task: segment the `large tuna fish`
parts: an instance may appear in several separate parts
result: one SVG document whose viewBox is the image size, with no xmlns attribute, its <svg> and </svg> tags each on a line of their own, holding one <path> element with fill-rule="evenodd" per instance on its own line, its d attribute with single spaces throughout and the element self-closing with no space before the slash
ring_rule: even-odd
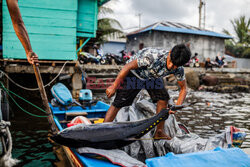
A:
<svg viewBox="0 0 250 167">
<path fill-rule="evenodd" d="M 142 120 L 131 122 L 115 122 L 96 124 L 87 125 L 83 124 L 79 124 L 65 129 L 61 131 L 57 134 L 51 137 L 56 143 L 75 148 L 82 147 L 89 147 L 105 149 L 114 149 L 122 147 L 136 141 L 132 139 L 137 139 L 143 136 L 158 124 L 162 121 L 167 119 L 169 115 L 169 109 L 163 109 L 160 113 L 150 118 Z M 170 109 L 174 110 L 181 108 L 176 106 Z"/>
</svg>

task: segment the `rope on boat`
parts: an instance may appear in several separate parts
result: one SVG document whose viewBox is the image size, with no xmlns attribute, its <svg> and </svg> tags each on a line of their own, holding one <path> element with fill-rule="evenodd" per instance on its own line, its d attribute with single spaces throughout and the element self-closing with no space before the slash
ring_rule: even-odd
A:
<svg viewBox="0 0 250 167">
<path fill-rule="evenodd" d="M 9 129 L 10 123 L 11 122 L 7 122 L 3 120 L 1 120 L 0 123 L 0 131 L 2 135 L 5 134 L 6 136 L 6 140 L 5 137 L 1 136 L 0 138 L 2 139 L 2 143 L 4 148 L 3 147 L 4 151 L 4 155 L 0 158 L 0 165 L 7 166 L 14 166 L 20 161 L 16 159 L 13 159 L 11 154 L 12 150 L 12 139 L 11 134 Z"/>
<path fill-rule="evenodd" d="M 5 74 L 3 75 L 7 77 L 6 78 L 10 80 L 12 83 L 21 88 L 29 91 L 36 91 L 40 89 L 38 88 L 28 88 L 21 85 L 12 80 L 4 71 L 0 70 L 0 75 Z M 52 84 L 50 83 L 52 83 L 59 77 L 62 72 L 62 70 L 63 70 L 65 66 L 69 61 L 66 61 L 63 65 L 56 77 L 49 82 L 49 83 L 44 86 L 44 88 L 50 85 Z"/>
<path fill-rule="evenodd" d="M 17 106 L 18 107 L 24 112 L 32 116 L 40 118 L 44 118 L 48 116 L 43 116 L 34 114 L 29 112 L 20 106 L 15 100 L 10 93 L 14 94 L 14 95 L 28 103 L 41 111 L 45 113 L 46 113 L 46 111 L 30 102 L 27 100 L 18 95 L 4 87 L 4 86 L 2 82 L 0 82 L 1 86 L 3 89 L 9 96 Z"/>
</svg>

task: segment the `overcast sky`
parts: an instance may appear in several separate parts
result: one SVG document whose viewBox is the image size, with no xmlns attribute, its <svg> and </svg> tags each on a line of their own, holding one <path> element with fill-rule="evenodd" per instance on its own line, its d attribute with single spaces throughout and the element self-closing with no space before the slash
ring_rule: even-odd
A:
<svg viewBox="0 0 250 167">
<path fill-rule="evenodd" d="M 130 28 L 139 26 L 139 18 L 137 14 L 141 12 L 141 21 L 142 27 L 160 21 L 168 21 L 184 23 L 198 27 L 198 20 L 199 14 L 198 10 L 199 0 L 112 0 L 105 5 L 115 10 L 114 11 L 113 17 L 117 19 L 122 24 L 124 31 L 129 32 L 135 30 Z M 250 0 L 205 0 L 206 4 L 206 29 L 211 30 L 218 32 L 222 32 L 223 28 L 224 28 L 232 32 L 232 27 L 230 21 L 232 19 L 237 18 L 241 15 L 246 15 L 249 19 L 250 15 Z"/>
</svg>

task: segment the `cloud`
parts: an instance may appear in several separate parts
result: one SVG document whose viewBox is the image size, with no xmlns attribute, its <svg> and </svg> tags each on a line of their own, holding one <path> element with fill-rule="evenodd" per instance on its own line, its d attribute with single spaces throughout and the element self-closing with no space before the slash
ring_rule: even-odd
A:
<svg viewBox="0 0 250 167">
<path fill-rule="evenodd" d="M 192 25 L 194 26 L 198 26 L 198 19 L 199 15 L 198 10 L 199 0 L 152 0 L 112 0 L 107 4 L 115 11 L 113 17 L 120 21 L 124 28 L 126 29 L 131 27 L 135 27 L 139 25 L 139 18 L 135 15 L 142 12 L 141 20 L 142 26 L 146 26 L 153 23 L 164 20 L 168 21 L 179 22 Z M 249 8 L 250 4 L 250 0 L 206 0 L 206 29 L 213 30 L 221 33 L 223 28 L 228 29 L 231 33 L 233 30 L 230 21 L 232 19 L 237 18 L 241 15 L 246 15 L 249 19 L 250 15 L 250 11 Z M 125 31 L 133 31 L 129 29 Z"/>
<path fill-rule="evenodd" d="M 218 31 L 222 31 L 223 28 L 230 30 L 232 33 L 232 26 L 230 22 L 230 20 L 234 19 L 235 18 L 239 18 L 239 16 L 244 15 L 248 17 L 249 19 L 250 15 L 250 11 L 249 8 L 250 4 L 250 0 L 240 0 L 242 1 L 234 0 L 220 0 L 222 1 L 215 0 L 211 0 L 207 2 L 207 23 L 208 27 L 213 27 Z"/>
</svg>

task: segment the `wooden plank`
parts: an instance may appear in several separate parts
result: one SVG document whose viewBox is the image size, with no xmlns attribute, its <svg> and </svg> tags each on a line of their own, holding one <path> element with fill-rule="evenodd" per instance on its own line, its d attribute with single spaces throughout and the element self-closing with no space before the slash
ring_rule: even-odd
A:
<svg viewBox="0 0 250 167">
<path fill-rule="evenodd" d="M 28 16 L 24 16 L 23 19 L 24 22 L 26 26 L 36 25 L 50 27 L 59 27 L 74 28 L 76 27 L 76 23 L 75 25 L 76 20 L 70 19 L 60 19 L 50 18 L 32 17 Z M 3 24 L 9 24 L 9 20 L 7 19 L 3 19 Z"/>
<path fill-rule="evenodd" d="M 15 60 L 5 59 L 0 59 L 0 62 L 15 63 L 26 63 L 27 61 L 28 65 L 29 65 L 29 64 L 26 59 L 22 59 L 24 60 L 20 59 Z M 67 61 L 56 61 L 46 60 L 43 60 L 39 61 L 39 64 L 48 63 L 50 63 L 63 64 Z M 76 61 L 68 61 L 67 66 L 69 64 L 73 65 L 72 64 L 74 65 L 78 62 Z"/>
<path fill-rule="evenodd" d="M 35 42 L 34 41 L 33 50 L 40 51 L 45 53 L 53 51 L 64 52 L 76 53 L 75 50 L 75 45 L 66 45 L 65 47 L 61 47 L 65 45 L 53 45 L 49 46 L 49 45 L 44 43 L 40 43 Z M 4 41 L 3 44 L 3 48 L 7 50 L 8 50 L 8 52 L 19 52 L 24 49 L 23 48 L 22 45 L 15 41 L 11 42 L 7 41 Z M 5 54 L 6 51 L 3 50 Z"/>
<path fill-rule="evenodd" d="M 64 10 L 77 10 L 78 1 L 76 0 L 21 0 L 23 1 L 18 1 L 18 5 L 21 7 L 26 6 L 24 7 L 41 8 L 45 8 L 54 9 L 59 10 L 57 9 Z M 6 4 L 5 0 L 3 0 L 3 5 L 7 5 Z"/>
<path fill-rule="evenodd" d="M 92 38 L 96 37 L 96 33 L 92 34 L 94 33 L 90 33 L 86 32 L 87 33 L 83 32 L 77 32 L 77 36 L 80 37 L 90 37 Z"/>
<path fill-rule="evenodd" d="M 13 63 L 10 67 L 10 65 L 5 67 L 5 71 L 8 73 L 29 73 L 33 74 L 34 72 L 31 66 L 29 65 L 31 64 L 27 65 L 19 65 L 21 64 L 14 66 L 13 67 Z M 54 66 L 56 67 L 48 66 L 40 66 L 40 71 L 41 73 L 50 74 L 58 74 L 61 69 L 62 66 Z M 60 72 L 63 74 L 74 74 L 75 72 L 75 67 L 71 66 L 65 66 L 63 70 Z"/>
<path fill-rule="evenodd" d="M 35 50 L 35 51 L 39 57 L 39 59 L 50 60 L 75 60 L 77 59 L 75 51 L 68 52 L 62 51 L 48 51 L 44 50 L 40 51 L 39 50 Z M 8 50 L 8 52 L 7 52 L 3 50 L 3 58 L 16 59 L 26 59 L 26 55 L 24 49 L 20 50 Z"/>
<path fill-rule="evenodd" d="M 27 31 L 32 34 L 36 34 L 53 35 L 61 35 L 76 36 L 76 33 L 75 28 L 59 27 L 47 27 L 49 26 L 43 27 L 39 25 L 28 25 L 30 26 L 26 26 Z M 8 24 L 3 27 L 3 32 L 13 32 L 14 34 L 14 30 L 12 25 Z"/>
<path fill-rule="evenodd" d="M 25 25 L 29 34 L 32 45 L 33 50 L 39 55 L 39 59 L 58 60 L 76 60 L 75 46 L 76 44 L 76 34 L 77 4 L 77 0 L 70 1 L 66 0 L 43 0 L 39 1 L 27 0 L 21 0 L 23 1 L 18 1 Z M 4 0 L 3 9 L 3 57 L 6 58 L 23 59 L 27 59 L 23 48 L 17 37 L 16 37 L 5 1 Z"/>
<path fill-rule="evenodd" d="M 70 46 L 70 44 L 60 43 L 60 46 L 57 42 L 46 40 L 48 41 L 39 42 L 41 41 L 35 41 L 31 40 L 32 46 L 32 48 L 36 49 L 36 51 L 42 50 L 53 51 L 59 50 L 62 51 L 71 51 L 75 49 L 75 45 L 73 42 Z M 13 41 L 15 40 L 9 41 L 10 40 L 5 40 L 4 45 L 4 49 L 14 49 L 19 50 L 23 49 L 23 47 L 20 43 L 19 41 Z"/>
<path fill-rule="evenodd" d="M 65 114 L 67 117 L 72 116 L 70 117 L 81 116 L 86 116 L 89 114 L 86 112 L 66 112 Z"/>
<path fill-rule="evenodd" d="M 72 11 L 62 10 L 45 9 L 35 8 L 24 7 L 20 7 L 20 10 L 22 14 L 22 17 L 31 17 L 42 18 L 63 19 L 76 20 L 77 18 L 77 10 Z M 8 18 L 10 17 L 9 14 L 7 7 L 8 6 L 3 6 L 2 10 L 3 8 L 2 14 L 3 12 L 3 17 Z"/>
<path fill-rule="evenodd" d="M 76 40 L 75 42 L 76 37 L 75 36 L 71 36 L 55 35 L 51 35 L 35 34 L 29 34 L 30 40 L 33 42 L 46 42 L 51 41 L 55 43 L 61 44 L 74 45 L 76 44 Z M 3 34 L 3 39 L 4 37 L 6 41 L 16 41 L 17 39 L 16 34 L 14 33 L 6 32 L 4 33 Z"/>
<path fill-rule="evenodd" d="M 87 37 L 95 37 L 95 33 L 97 20 L 97 12 L 98 14 L 97 5 L 97 0 L 79 0 L 78 9 L 77 26 L 77 31 L 79 32 L 83 32 L 77 34 L 78 36 Z M 90 34 L 85 34 L 85 33 L 89 33 Z"/>
<path fill-rule="evenodd" d="M 96 34 L 96 31 L 98 27 L 97 28 L 98 24 L 98 11 L 99 13 L 98 6 L 98 2 L 95 6 L 95 10 L 96 12 L 95 17 L 96 21 L 94 22 L 95 24 L 94 29 Z"/>
</svg>

